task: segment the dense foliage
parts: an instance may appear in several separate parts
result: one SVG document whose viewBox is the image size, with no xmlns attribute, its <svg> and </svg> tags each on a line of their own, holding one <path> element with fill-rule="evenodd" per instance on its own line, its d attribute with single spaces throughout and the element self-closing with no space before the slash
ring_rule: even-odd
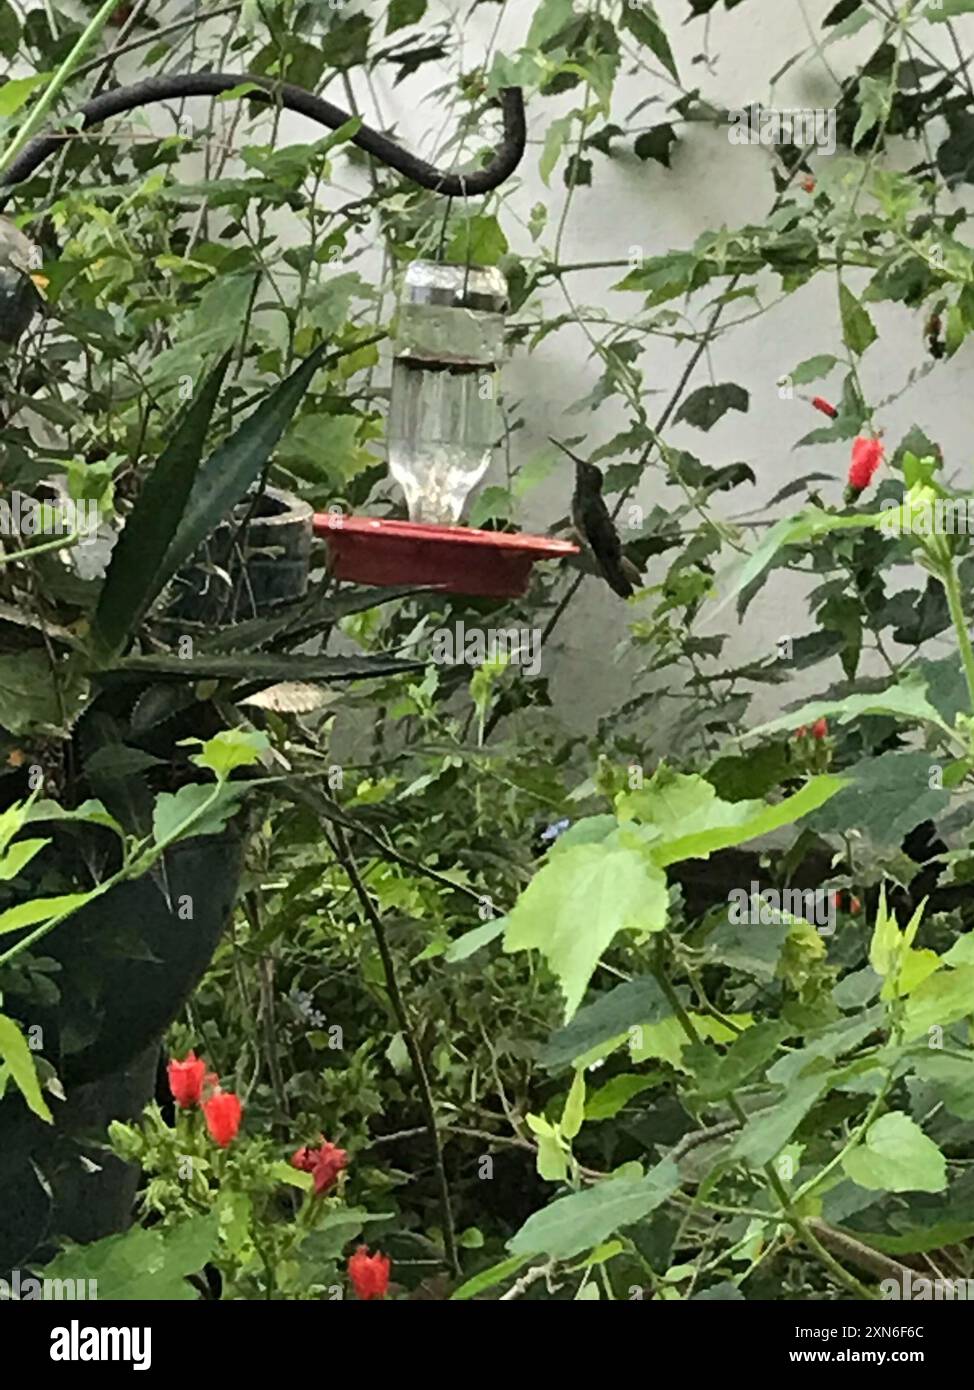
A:
<svg viewBox="0 0 974 1390">
<path fill-rule="evenodd" d="M 974 1275 L 972 847 L 974 700 L 969 539 L 936 519 L 969 500 L 925 406 L 925 381 L 963 351 L 974 324 L 974 252 L 962 195 L 974 176 L 974 92 L 957 31 L 974 0 L 839 0 L 792 63 L 825 56 L 835 79 L 835 155 L 783 143 L 737 154 L 765 161 L 769 196 L 748 222 L 632 258 L 627 235 L 607 237 L 601 302 L 580 303 L 565 233 L 613 160 L 669 171 L 696 125 L 728 122 L 708 79 L 712 23 L 749 25 L 767 0 L 566 1 L 527 5 L 520 49 L 473 54 L 428 0 L 343 5 L 259 0 L 171 19 L 139 1 L 114 10 L 98 42 L 131 46 L 148 72 L 208 66 L 282 78 L 372 112 L 371 75 L 450 74 L 435 97 L 452 133 L 443 162 L 475 162 L 496 143 L 498 88 L 525 88 L 531 145 L 552 200 L 528 208 L 519 177 L 472 206 L 413 188 L 354 148 L 355 121 L 332 137 L 284 144 L 280 116 L 246 99 L 185 107 L 144 127 L 75 138 L 16 194 L 17 221 L 42 245 L 45 311 L 0 364 L 2 487 L 33 495 L 50 475 L 128 523 L 106 574 L 69 543 L 31 556 L 8 546 L 0 572 L 0 848 L 3 1101 L 51 1120 L 85 1048 L 109 1058 L 111 1003 L 55 948 L 102 893 L 164 871 L 171 845 L 236 834 L 247 843 L 237 909 L 203 981 L 169 1031 L 167 1081 L 141 1118 L 86 1138 L 142 1165 L 137 1223 L 126 1233 L 59 1252 L 46 1272 L 99 1280 L 100 1296 L 183 1298 L 871 1298 L 910 1269 L 950 1278 Z M 318 571 L 309 595 L 260 618 L 235 577 L 210 558 L 218 617 L 188 616 L 173 587 L 250 486 L 283 485 L 320 510 L 403 515 L 381 457 L 387 394 L 382 355 L 402 264 L 435 255 L 502 267 L 513 290 L 508 342 L 515 361 L 572 332 L 599 368 L 590 396 L 571 405 L 576 447 L 600 464 L 625 547 L 645 584 L 618 618 L 636 678 L 626 702 L 571 735 L 548 678 L 499 660 L 471 669 L 430 660 L 430 635 L 441 629 L 525 628 L 554 651 L 586 572 L 541 567 L 526 598 L 508 603 L 336 586 Z M 801 448 L 821 451 L 805 476 L 734 520 L 731 503 L 757 485 L 746 460 L 727 462 L 727 424 L 752 403 L 741 382 L 707 378 L 710 346 L 812 283 L 834 302 L 836 333 L 784 373 L 782 391 L 816 390 Z M 98 7 L 0 3 L 0 49 L 18 76 L 0 89 L 10 143 Z M 556 449 L 518 450 L 533 408 L 506 375 L 506 473 L 472 500 L 472 525 L 514 529 L 561 464 Z M 750 604 L 787 575 L 805 576 L 778 650 L 741 653 Z M 896 391 L 871 370 L 880 307 L 905 345 Z M 640 362 L 655 338 L 673 344 L 673 391 L 659 413 Z M 89 49 L 55 111 L 110 81 L 111 61 Z M 908 390 L 918 424 L 901 440 L 883 436 L 884 410 Z M 653 96 L 627 111 L 616 83 L 635 70 Z M 686 19 L 701 61 L 676 61 L 675 25 Z M 750 704 L 768 686 L 784 714 L 759 724 Z M 57 1049 L 30 1039 L 42 1011 L 57 1019 Z M 385 254 L 380 284 L 359 269 L 377 235 Z M 134 947 L 88 933 L 95 960 Z M 334 187 L 354 168 L 369 191 L 343 199 Z M 860 66 L 843 58 L 851 38 L 870 47 Z M 700 435 L 694 452 L 671 441 L 683 425 Z M 813 923 L 788 890 L 824 909 Z"/>
</svg>

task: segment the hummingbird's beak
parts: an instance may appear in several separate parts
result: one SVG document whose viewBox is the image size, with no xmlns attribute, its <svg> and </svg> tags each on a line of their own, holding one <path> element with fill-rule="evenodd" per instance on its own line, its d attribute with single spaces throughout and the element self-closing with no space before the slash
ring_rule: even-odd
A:
<svg viewBox="0 0 974 1390">
<path fill-rule="evenodd" d="M 576 464 L 582 461 L 563 444 L 552 436 L 549 436 L 549 441 L 564 453 Z"/>
</svg>

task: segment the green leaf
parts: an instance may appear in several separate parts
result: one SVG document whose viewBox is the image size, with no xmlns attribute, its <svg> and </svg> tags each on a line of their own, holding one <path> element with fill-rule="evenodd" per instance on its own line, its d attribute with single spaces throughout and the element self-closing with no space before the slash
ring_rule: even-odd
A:
<svg viewBox="0 0 974 1390">
<path fill-rule="evenodd" d="M 782 1042 L 792 1030 L 787 1024 L 774 1020 L 767 1020 L 754 1026 L 738 1037 L 724 1054 L 718 1053 L 715 1048 L 706 1044 L 694 1045 L 685 1052 L 685 1061 L 693 1073 L 696 1083 L 696 1094 L 702 1103 L 709 1105 L 723 1099 L 767 1065 L 775 1056 Z"/>
<path fill-rule="evenodd" d="M 21 39 L 21 26 L 19 18 L 8 0 L 0 0 L 0 51 L 5 57 L 12 58 L 16 53 Z"/>
<path fill-rule="evenodd" d="M 187 1280 L 188 1276 L 199 1272 L 210 1259 L 216 1247 L 218 1235 L 217 1216 L 210 1214 L 189 1219 L 165 1231 L 135 1225 L 124 1234 L 110 1236 L 83 1246 L 69 1246 L 38 1274 L 41 1278 L 54 1280 L 95 1281 L 99 1300 L 140 1301 L 177 1301 L 198 1300 L 200 1294 Z"/>
<path fill-rule="evenodd" d="M 52 76 L 52 73 L 41 73 L 19 78 L 9 79 L 0 88 L 0 118 L 8 119 L 21 109 L 29 99 L 32 93 L 40 87 L 46 86 Z"/>
<path fill-rule="evenodd" d="M 663 1074 L 659 1072 L 646 1074 L 624 1073 L 613 1078 L 587 1099 L 584 1117 L 586 1122 L 596 1122 L 615 1117 L 634 1097 L 658 1086 Z"/>
<path fill-rule="evenodd" d="M 713 786 L 701 777 L 676 774 L 663 767 L 643 790 L 620 796 L 618 804 L 620 819 L 632 818 L 657 827 L 661 833 L 661 839 L 650 844 L 648 851 L 653 861 L 662 868 L 686 859 L 707 858 L 713 852 L 745 843 L 798 820 L 816 810 L 847 785 L 842 778 L 828 775 L 811 778 L 798 792 L 774 804 L 757 801 L 725 802 L 719 799 Z"/>
<path fill-rule="evenodd" d="M 184 659 L 174 655 L 126 658 L 100 675 L 102 680 L 143 682 L 146 677 L 183 682 L 196 680 L 223 679 L 245 682 L 253 686 L 291 681 L 339 681 L 379 677 L 424 669 L 424 662 L 371 654 L 323 656 L 255 652 L 223 655 L 217 653 Z"/>
<path fill-rule="evenodd" d="M 573 0 L 540 0 L 535 9 L 525 45 L 529 49 L 539 49 L 563 29 L 574 17 Z"/>
<path fill-rule="evenodd" d="M 0 882 L 8 882 L 19 874 L 44 847 L 52 842 L 48 839 L 30 839 L 17 842 L 6 851 L 0 859 Z"/>
<path fill-rule="evenodd" d="M 64 914 L 73 912 L 90 900 L 91 893 L 74 893 L 35 899 L 10 907 L 0 913 L 0 935 L 45 922 Z"/>
<path fill-rule="evenodd" d="M 855 355 L 861 356 L 877 337 L 877 332 L 868 313 L 843 283 L 839 291 L 841 317 L 844 343 Z"/>
<path fill-rule="evenodd" d="M 641 0 L 638 5 L 624 5 L 621 17 L 622 26 L 630 31 L 638 42 L 646 46 L 661 62 L 674 79 L 680 80 L 675 60 L 666 34 L 660 22 L 652 0 Z"/>
<path fill-rule="evenodd" d="M 910 1117 L 900 1111 L 882 1116 L 870 1126 L 862 1142 L 848 1153 L 843 1160 L 843 1166 L 848 1176 L 860 1186 L 870 1190 L 941 1192 L 947 1185 L 946 1161 L 940 1150 Z"/>
<path fill-rule="evenodd" d="M 933 1048 L 919 1052 L 914 1061 L 914 1069 L 917 1077 L 933 1086 L 939 1099 L 950 1113 L 965 1121 L 974 1121 L 974 1052 L 965 1058 L 945 1054 Z"/>
<path fill-rule="evenodd" d="M 806 359 L 792 370 L 788 375 L 792 385 L 805 385 L 825 377 L 837 366 L 838 359 L 831 355 L 818 355 Z"/>
<path fill-rule="evenodd" d="M 161 567 L 165 583 L 189 559 L 260 475 L 325 357 L 327 344 L 321 344 L 292 375 L 278 385 L 198 471 L 177 531 L 166 553 Z"/>
<path fill-rule="evenodd" d="M 879 526 L 879 514 L 859 514 L 844 516 L 827 512 L 815 507 L 809 507 L 797 516 L 780 520 L 768 529 L 762 542 L 756 547 L 738 573 L 728 593 L 715 611 L 714 617 L 738 594 L 749 587 L 765 572 L 782 548 L 789 545 L 802 544 L 818 536 L 842 529 L 866 529 Z"/>
<path fill-rule="evenodd" d="M 654 159 L 665 167 L 670 168 L 670 149 L 677 140 L 677 133 L 671 124 L 661 124 L 640 134 L 634 143 L 634 154 L 642 160 Z"/>
<path fill-rule="evenodd" d="M 550 178 L 557 164 L 566 140 L 571 132 L 573 125 L 573 117 L 563 117 L 552 120 L 547 129 L 539 169 L 542 179 L 546 186 L 550 186 Z"/>
<path fill-rule="evenodd" d="M 624 1036 L 632 1026 L 655 1023 L 672 1015 L 672 1006 L 655 977 L 646 975 L 621 984 L 578 1012 L 569 1024 L 553 1033 L 543 1048 L 539 1059 L 545 1068 L 553 1070 L 574 1062 L 605 1042 Z"/>
<path fill-rule="evenodd" d="M 735 382 L 698 388 L 688 396 L 675 417 L 675 422 L 684 421 L 705 431 L 710 429 L 731 409 L 746 413 L 749 407 L 749 393 Z"/>
<path fill-rule="evenodd" d="M 427 0 L 389 0 L 386 29 L 386 35 L 390 34 L 402 28 L 418 23 L 425 16 L 427 5 Z"/>
<path fill-rule="evenodd" d="M 560 983 L 565 999 L 565 1020 L 573 1016 L 601 956 L 620 930 L 661 931 L 666 926 L 669 897 L 665 875 L 648 862 L 644 854 L 631 849 L 585 844 L 572 847 L 552 858 L 535 877 L 508 916 L 503 949 L 508 953 L 529 949 L 540 949 Z"/>
<path fill-rule="evenodd" d="M 29 802 L 15 802 L 0 812 L 0 853 L 5 851 L 15 836 L 31 818 L 32 808 Z"/>
<path fill-rule="evenodd" d="M 153 811 L 153 836 L 157 845 L 168 844 L 185 836 L 200 836 L 221 833 L 239 808 L 239 802 L 246 790 L 246 783 L 194 784 L 183 785 L 176 793 L 161 793 L 156 799 Z"/>
<path fill-rule="evenodd" d="M 506 925 L 506 918 L 501 917 L 471 930 L 452 942 L 443 957 L 445 963 L 454 964 L 464 960 L 502 934 Z"/>
<path fill-rule="evenodd" d="M 13 1080 L 31 1111 L 45 1122 L 53 1123 L 53 1118 L 43 1098 L 33 1058 L 27 1041 L 17 1024 L 9 1017 L 0 1014 L 0 1061 Z"/>
<path fill-rule="evenodd" d="M 867 758 L 842 772 L 849 784 L 825 806 L 808 818 L 807 828 L 817 833 L 844 835 L 854 828 L 862 832 L 875 848 L 897 848 L 907 834 L 925 819 L 936 819 L 950 802 L 950 791 L 929 786 L 931 756 L 921 750 L 887 752 L 877 757 Z"/>
<path fill-rule="evenodd" d="M 120 652 L 129 643 L 141 618 L 174 571 L 163 568 L 164 557 L 171 546 L 191 492 L 214 409 L 230 359 L 228 352 L 210 375 L 145 482 L 137 502 L 114 547 L 93 623 L 94 640 L 106 652 Z"/>
<path fill-rule="evenodd" d="M 666 1201 L 679 1188 L 680 1178 L 678 1167 L 668 1159 L 657 1165 L 643 1178 L 637 1181 L 619 1179 L 603 1181 L 588 1189 L 560 1199 L 530 1217 L 508 1244 L 512 1254 L 524 1258 L 544 1254 L 554 1259 L 567 1259 L 599 1246 L 616 1232 L 641 1221 Z"/>
<path fill-rule="evenodd" d="M 539 1115 L 527 1114 L 526 1120 L 537 1141 L 536 1171 L 540 1177 L 546 1181 L 560 1184 L 566 1182 L 569 1174 L 569 1148 L 561 1138 L 556 1128 Z"/>
<path fill-rule="evenodd" d="M 944 1029 L 951 1024 L 974 1014 L 974 965 L 967 965 L 951 970 L 942 970 L 924 980 L 911 994 L 905 1006 L 903 1020 L 904 1041 L 909 1042 L 929 1033 L 931 1029 Z M 4 920 L 0 916 L 0 930 Z"/>
<path fill-rule="evenodd" d="M 464 1282 L 451 1294 L 451 1301 L 465 1301 L 503 1282 L 521 1269 L 528 1260 L 528 1256 L 516 1256 L 495 1264 Z"/>
<path fill-rule="evenodd" d="M 302 1264 L 306 1265 L 313 1260 L 319 1267 L 339 1257 L 347 1244 L 357 1238 L 366 1224 L 391 1219 L 391 1213 L 371 1213 L 361 1208 L 348 1207 L 339 1209 L 328 1214 L 317 1228 L 302 1243 L 300 1250 Z"/>
<path fill-rule="evenodd" d="M 585 1114 L 585 1077 L 583 1069 L 579 1069 L 575 1074 L 564 1108 L 560 1124 L 561 1133 L 568 1140 L 575 1138 L 581 1129 Z"/>
<path fill-rule="evenodd" d="M 751 1117 L 733 1145 L 730 1157 L 748 1162 L 754 1166 L 766 1165 L 787 1144 L 796 1130 L 831 1082 L 833 1073 L 827 1072 L 801 1076 L 767 1109 Z"/>
<path fill-rule="evenodd" d="M 747 737 L 763 737 L 786 729 L 793 730 L 802 724 L 811 724 L 822 716 L 843 725 L 865 716 L 888 716 L 910 723 L 929 723 L 949 732 L 937 709 L 926 699 L 926 682 L 919 672 L 909 672 L 897 683 L 880 692 L 855 694 L 833 701 L 821 700 L 811 702 L 794 711 L 748 732 Z"/>
<path fill-rule="evenodd" d="M 220 780 L 225 780 L 235 770 L 241 767 L 252 766 L 259 762 L 261 754 L 270 747 L 269 739 L 263 731 L 236 728 L 222 731 L 207 741 L 196 739 L 186 741 L 201 744 L 201 751 L 189 759 L 196 765 L 211 771 Z"/>
<path fill-rule="evenodd" d="M 40 727 L 46 727 L 47 731 L 64 731 L 63 726 L 69 727 L 81 711 L 88 696 L 88 683 L 78 667 L 64 663 L 55 667 L 45 651 L 37 649 L 0 656 L 0 725 L 11 734 L 37 733 Z"/>
<path fill-rule="evenodd" d="M 446 252 L 446 260 L 452 263 L 466 264 L 471 263 L 483 266 L 496 265 L 509 250 L 508 241 L 496 217 L 489 215 L 477 215 L 461 220 Z"/>
<path fill-rule="evenodd" d="M 941 23 L 963 14 L 974 13 L 974 0 L 931 0 L 923 12 L 923 17 L 933 23 Z"/>
</svg>

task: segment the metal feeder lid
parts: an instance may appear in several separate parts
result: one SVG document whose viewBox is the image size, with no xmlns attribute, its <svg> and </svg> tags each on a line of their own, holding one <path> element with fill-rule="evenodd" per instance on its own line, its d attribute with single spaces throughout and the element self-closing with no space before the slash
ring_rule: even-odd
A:
<svg viewBox="0 0 974 1390">
<path fill-rule="evenodd" d="M 410 263 L 404 276 L 402 303 L 416 305 L 443 305 L 453 308 L 504 314 L 509 306 L 509 293 L 506 278 L 497 267 L 470 266 L 417 260 Z"/>
</svg>

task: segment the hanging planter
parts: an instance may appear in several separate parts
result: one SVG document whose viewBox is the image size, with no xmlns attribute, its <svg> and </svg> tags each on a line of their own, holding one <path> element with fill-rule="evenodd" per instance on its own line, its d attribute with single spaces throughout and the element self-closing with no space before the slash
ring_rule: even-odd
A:
<svg viewBox="0 0 974 1390">
<path fill-rule="evenodd" d="M 390 472 L 405 494 L 410 522 L 332 515 L 316 515 L 315 532 L 327 540 L 334 576 L 383 586 L 411 583 L 444 587 L 451 592 L 494 597 L 517 597 L 526 591 L 532 565 L 539 559 L 560 559 L 579 552 L 574 544 L 545 537 L 480 531 L 458 525 L 469 492 L 483 479 L 504 426 L 498 403 L 497 378 L 503 357 L 508 285 L 499 268 L 414 261 L 407 268 L 398 318 L 387 433 Z"/>
</svg>

